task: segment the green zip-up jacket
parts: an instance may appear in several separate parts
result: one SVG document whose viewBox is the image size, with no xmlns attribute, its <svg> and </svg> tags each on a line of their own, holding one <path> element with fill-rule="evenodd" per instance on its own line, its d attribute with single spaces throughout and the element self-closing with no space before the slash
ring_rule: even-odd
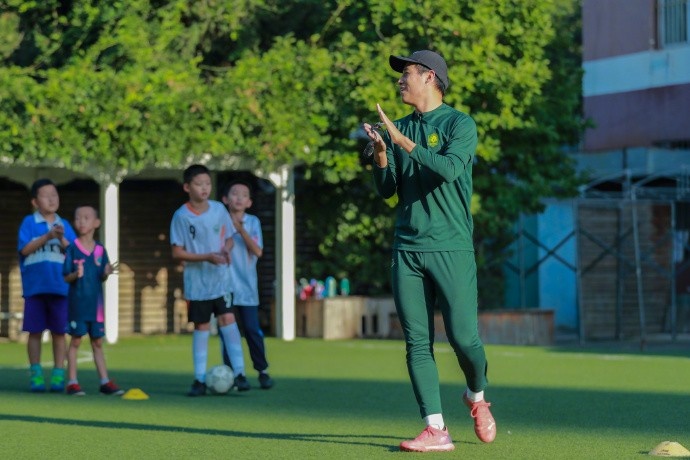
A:
<svg viewBox="0 0 690 460">
<path fill-rule="evenodd" d="M 473 251 L 473 222 L 471 214 L 472 178 L 472 165 L 477 143 L 477 130 L 474 120 L 467 115 L 452 108 L 444 103 L 438 108 L 422 114 L 415 112 L 394 122 L 400 132 L 417 144 L 410 154 L 391 142 L 388 133 L 384 133 L 387 150 L 388 165 L 382 169 L 374 163 L 374 179 L 378 193 L 385 199 L 398 193 L 397 215 L 395 229 L 394 249 L 423 252 L 464 250 Z"/>
</svg>

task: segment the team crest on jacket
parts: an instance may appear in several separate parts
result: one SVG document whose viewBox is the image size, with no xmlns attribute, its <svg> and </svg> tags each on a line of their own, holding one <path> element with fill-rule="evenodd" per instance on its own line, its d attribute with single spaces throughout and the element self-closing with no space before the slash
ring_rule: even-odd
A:
<svg viewBox="0 0 690 460">
<path fill-rule="evenodd" d="M 435 147 L 438 145 L 439 141 L 439 137 L 437 133 L 433 133 L 429 135 L 427 140 L 429 148 L 430 147 Z"/>
</svg>

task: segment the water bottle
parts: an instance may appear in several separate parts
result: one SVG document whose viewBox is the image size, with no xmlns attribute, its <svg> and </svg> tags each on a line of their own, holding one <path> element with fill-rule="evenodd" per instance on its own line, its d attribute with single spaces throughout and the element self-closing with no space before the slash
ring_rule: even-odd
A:
<svg viewBox="0 0 690 460">
<path fill-rule="evenodd" d="M 321 299 L 324 297 L 325 285 L 323 281 L 319 280 L 318 279 L 315 286 L 315 290 L 314 297 L 317 299 Z"/>
<path fill-rule="evenodd" d="M 330 276 L 326 277 L 324 297 L 332 297 L 336 296 L 336 281 L 334 277 Z"/>
<path fill-rule="evenodd" d="M 350 294 L 350 283 L 348 279 L 347 278 L 343 278 L 340 282 L 340 293 L 341 295 L 346 296 Z"/>
</svg>

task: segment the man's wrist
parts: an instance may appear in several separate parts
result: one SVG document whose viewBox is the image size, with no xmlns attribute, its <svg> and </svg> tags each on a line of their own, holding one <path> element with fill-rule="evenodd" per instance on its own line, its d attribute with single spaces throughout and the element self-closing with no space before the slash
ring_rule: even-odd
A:
<svg viewBox="0 0 690 460">
<path fill-rule="evenodd" d="M 411 154 L 417 144 L 410 139 L 406 137 L 400 142 L 399 146 L 409 154 Z"/>
</svg>

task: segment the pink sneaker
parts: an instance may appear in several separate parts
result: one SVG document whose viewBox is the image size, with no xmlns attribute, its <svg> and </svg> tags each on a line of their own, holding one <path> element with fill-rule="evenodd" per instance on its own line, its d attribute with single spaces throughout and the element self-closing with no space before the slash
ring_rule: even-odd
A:
<svg viewBox="0 0 690 460">
<path fill-rule="evenodd" d="M 400 445 L 401 451 L 414 452 L 433 452 L 452 451 L 455 447 L 448 432 L 447 427 L 442 430 L 437 429 L 428 425 L 415 439 L 403 441 Z"/>
<path fill-rule="evenodd" d="M 465 404 L 470 410 L 470 414 L 474 421 L 474 428 L 476 435 L 482 442 L 489 443 L 495 439 L 496 435 L 496 423 L 489 409 L 491 404 L 483 400 L 478 402 L 473 402 L 468 399 L 465 392 L 463 395 L 463 400 Z"/>
</svg>

